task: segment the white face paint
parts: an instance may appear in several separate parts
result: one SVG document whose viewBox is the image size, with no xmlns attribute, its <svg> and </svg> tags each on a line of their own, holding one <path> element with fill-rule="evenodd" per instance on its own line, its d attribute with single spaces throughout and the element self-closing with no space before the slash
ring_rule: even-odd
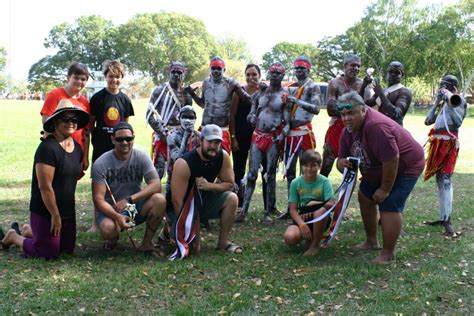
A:
<svg viewBox="0 0 474 316">
<path fill-rule="evenodd" d="M 180 121 L 180 123 L 183 129 L 187 131 L 190 131 L 194 130 L 194 127 L 196 120 L 195 118 L 181 118 Z"/>
</svg>

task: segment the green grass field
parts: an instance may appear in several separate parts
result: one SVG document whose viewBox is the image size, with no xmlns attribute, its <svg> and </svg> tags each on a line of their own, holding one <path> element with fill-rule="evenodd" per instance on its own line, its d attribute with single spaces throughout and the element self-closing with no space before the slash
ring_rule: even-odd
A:
<svg viewBox="0 0 474 316">
<path fill-rule="evenodd" d="M 77 203 L 78 243 L 75 254 L 52 261 L 23 259 L 17 248 L 0 254 L 0 315 L 19 314 L 75 314 L 79 313 L 142 314 L 255 314 L 307 314 L 312 312 L 326 314 L 474 314 L 474 277 L 472 269 L 474 262 L 474 198 L 472 193 L 474 166 L 474 118 L 468 117 L 460 131 L 461 150 L 454 176 L 454 202 L 453 225 L 461 234 L 458 239 L 442 237 L 442 229 L 424 226 L 422 221 L 437 219 L 437 192 L 434 180 L 419 181 L 408 202 L 405 212 L 404 232 L 398 244 L 397 262 L 386 266 L 377 266 L 370 263 L 376 252 L 359 253 L 351 250 L 352 245 L 364 239 L 364 232 L 355 197 L 351 202 L 349 211 L 353 218 L 342 224 L 336 240 L 314 258 L 302 257 L 302 249 L 285 247 L 281 238 L 289 222 L 279 221 L 270 228 L 260 223 L 263 213 L 261 190 L 257 188 L 251 207 L 249 221 L 234 227 L 231 238 L 245 249 L 241 255 L 231 255 L 214 250 L 218 231 L 217 223 L 212 223 L 212 230 L 203 232 L 203 255 L 178 262 L 150 259 L 135 251 L 124 234 L 117 250 L 104 254 L 100 235 L 85 233 L 91 222 L 92 207 L 89 175 L 79 182 L 76 195 Z M 26 222 L 29 217 L 28 211 L 33 155 L 39 142 L 41 101 L 5 101 L 0 102 L 0 226 L 5 230 L 13 221 Z M 130 121 L 137 131 L 136 146 L 149 152 L 152 129 L 145 127 L 144 113 L 146 100 L 136 100 L 134 104 L 136 115 Z M 430 129 L 423 124 L 425 113 L 415 113 L 405 117 L 405 126 L 421 144 Z M 327 126 L 328 118 L 324 111 L 313 122 L 320 151 Z M 286 208 L 286 182 L 278 181 L 277 204 L 280 210 Z M 138 227 L 130 233 L 138 241 L 143 235 L 143 227 Z M 335 186 L 340 182 L 341 176 L 335 171 L 329 176 Z M 165 247 L 168 254 L 173 248 Z"/>
</svg>

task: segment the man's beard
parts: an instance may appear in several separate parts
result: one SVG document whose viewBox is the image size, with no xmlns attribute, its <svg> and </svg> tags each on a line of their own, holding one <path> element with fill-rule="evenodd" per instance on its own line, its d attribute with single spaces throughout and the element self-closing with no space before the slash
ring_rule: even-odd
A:
<svg viewBox="0 0 474 316">
<path fill-rule="evenodd" d="M 208 150 L 204 150 L 204 148 L 202 148 L 202 152 L 201 150 L 202 156 L 206 159 L 211 160 L 217 157 L 217 155 L 221 149 L 216 150 L 216 155 L 214 156 L 212 156 L 208 154 Z"/>
</svg>

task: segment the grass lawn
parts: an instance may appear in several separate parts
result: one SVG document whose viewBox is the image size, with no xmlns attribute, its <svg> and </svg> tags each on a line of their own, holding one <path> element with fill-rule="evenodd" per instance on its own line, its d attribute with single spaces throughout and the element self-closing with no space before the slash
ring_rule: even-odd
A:
<svg viewBox="0 0 474 316">
<path fill-rule="evenodd" d="M 474 264 L 474 198 L 472 193 L 474 166 L 474 118 L 468 117 L 460 131 L 461 150 L 454 176 L 454 204 L 453 223 L 455 230 L 463 233 L 458 239 L 443 238 L 441 228 L 422 225 L 423 221 L 437 219 L 437 190 L 433 178 L 426 182 L 419 181 L 408 202 L 405 212 L 404 232 L 398 243 L 397 263 L 379 267 L 370 263 L 376 252 L 353 252 L 350 246 L 364 239 L 364 232 L 355 195 L 349 207 L 352 219 L 343 223 L 336 240 L 314 258 L 302 257 L 302 249 L 286 247 L 281 239 L 289 221 L 279 221 L 270 228 L 259 223 L 264 214 L 260 187 L 255 191 L 248 222 L 234 226 L 231 238 L 245 249 L 241 255 L 232 255 L 214 250 L 218 231 L 217 223 L 213 223 L 211 230 L 203 232 L 203 255 L 176 262 L 150 259 L 134 251 L 125 233 L 117 250 L 104 254 L 100 235 L 85 233 L 91 222 L 92 207 L 89 175 L 79 182 L 76 195 L 78 235 L 76 253 L 53 261 L 23 259 L 17 248 L 0 253 L 0 315 L 57 313 L 62 314 L 90 313 L 135 314 L 143 313 L 190 314 L 228 314 L 232 313 L 299 314 L 317 313 L 332 314 L 470 314 L 474 313 L 474 276 L 472 268 Z M 0 102 L 0 225 L 4 230 L 14 221 L 27 222 L 33 155 L 39 142 L 41 101 L 5 101 Z M 149 152 L 152 129 L 145 127 L 144 113 L 146 101 L 137 99 L 134 103 L 136 115 L 129 120 L 136 130 L 136 146 Z M 423 125 L 424 112 L 406 116 L 405 126 L 422 144 L 430 128 Z M 320 151 L 327 126 L 328 118 L 324 111 L 313 121 Z M 286 183 L 278 179 L 277 206 L 282 210 L 286 208 Z M 144 227 L 136 227 L 130 234 L 137 240 L 141 240 Z M 335 188 L 342 178 L 334 169 L 330 176 Z M 165 247 L 166 253 L 170 254 L 173 248 Z"/>
</svg>

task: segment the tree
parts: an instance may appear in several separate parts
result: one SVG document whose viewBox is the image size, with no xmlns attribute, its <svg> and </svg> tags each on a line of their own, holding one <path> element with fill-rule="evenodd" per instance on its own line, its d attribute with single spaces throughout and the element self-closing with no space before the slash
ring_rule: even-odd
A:
<svg viewBox="0 0 474 316">
<path fill-rule="evenodd" d="M 110 59 L 114 59 L 118 57 L 115 48 L 115 36 L 116 30 L 111 22 L 101 17 L 92 15 L 78 18 L 73 24 L 67 23 L 63 23 L 53 27 L 45 41 L 44 47 L 58 49 L 55 55 L 43 57 L 30 68 L 28 79 L 34 90 L 48 91 L 52 87 L 61 85 L 65 78 L 67 68 L 71 62 L 76 61 L 83 63 L 88 66 L 90 70 L 100 70 L 104 61 Z"/>
<path fill-rule="evenodd" d="M 267 71 L 274 62 L 279 62 L 283 64 L 288 74 L 288 80 L 295 80 L 291 70 L 293 67 L 293 62 L 295 58 L 301 55 L 305 55 L 307 57 L 311 60 L 313 64 L 317 57 L 318 52 L 316 47 L 310 44 L 303 44 L 284 42 L 280 42 L 273 47 L 270 52 L 265 53 L 262 58 L 263 60 L 263 68 Z M 310 73 L 310 76 L 313 80 L 316 76 L 314 71 Z"/>
<path fill-rule="evenodd" d="M 79 61 L 94 70 L 100 70 L 104 61 L 117 58 L 118 55 L 115 49 L 115 37 L 116 31 L 112 23 L 100 16 L 94 15 L 90 16 L 84 16 L 77 19 L 74 24 L 63 23 L 52 28 L 45 42 L 45 47 L 59 49 L 56 55 L 56 60 L 67 64 L 73 61 Z"/>
<path fill-rule="evenodd" d="M 411 37 L 410 44 L 413 48 L 413 52 L 409 59 L 416 74 L 431 84 L 433 88 L 437 86 L 439 79 L 444 75 L 448 73 L 456 75 L 463 83 L 466 75 L 469 76 L 474 66 L 474 57 L 473 36 L 469 24 L 472 24 L 472 4 L 471 7 L 458 4 L 445 7 L 440 9 L 433 7 L 427 10 L 428 14 L 427 18 L 417 27 L 415 35 Z"/>
<path fill-rule="evenodd" d="M 252 56 L 247 46 L 247 43 L 243 39 L 228 35 L 223 38 L 217 39 L 217 45 L 218 55 L 226 61 L 229 60 L 240 61 L 244 63 L 248 63 L 252 61 Z"/>
<path fill-rule="evenodd" d="M 162 80 L 171 62 L 179 60 L 186 64 L 188 71 L 187 77 L 190 81 L 194 80 L 193 75 L 204 64 L 208 64 L 210 57 L 216 53 L 217 49 L 216 43 L 213 37 L 209 35 L 202 21 L 182 14 L 166 12 L 149 14 L 138 14 L 127 22 L 119 27 L 117 39 L 117 49 L 124 62 L 133 70 L 150 75 L 155 81 L 158 75 Z"/>
<path fill-rule="evenodd" d="M 338 35 L 334 37 L 325 37 L 317 43 L 317 47 L 318 51 L 316 61 L 317 73 L 316 71 L 317 76 L 322 78 L 324 81 L 328 81 L 336 77 L 338 71 L 343 69 L 343 63 L 344 57 L 352 51 L 346 48 L 347 44 L 347 37 L 344 35 Z"/>
<path fill-rule="evenodd" d="M 362 19 L 352 27 L 348 29 L 346 33 L 349 46 L 361 57 L 362 63 L 364 68 L 374 67 L 377 75 L 382 76 L 385 72 L 386 67 L 391 61 L 396 60 L 405 61 L 407 55 L 413 54 L 412 48 L 408 40 L 420 22 L 423 12 L 416 7 L 416 0 L 380 0 L 368 6 Z M 409 65 L 406 65 L 408 73 L 411 70 Z"/>
<path fill-rule="evenodd" d="M 5 90 L 6 87 L 7 77 L 5 73 L 5 71 L 7 59 L 6 57 L 7 55 L 6 49 L 4 47 L 0 47 L 0 92 Z"/>
<path fill-rule="evenodd" d="M 60 86 L 64 83 L 65 79 L 65 71 L 64 64 L 61 68 L 61 62 L 56 61 L 57 56 L 49 56 L 44 57 L 30 67 L 28 77 L 28 81 L 30 82 L 30 86 L 31 90 L 36 91 L 50 91 L 55 88 Z"/>
</svg>

